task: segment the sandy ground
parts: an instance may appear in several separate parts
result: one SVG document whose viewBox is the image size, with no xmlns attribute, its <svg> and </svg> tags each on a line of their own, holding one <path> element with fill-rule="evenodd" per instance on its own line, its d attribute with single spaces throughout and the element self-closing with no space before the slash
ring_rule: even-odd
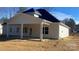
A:
<svg viewBox="0 0 79 59">
<path fill-rule="evenodd" d="M 5 41 L 0 41 L 0 50 L 3 51 L 75 51 L 79 50 L 79 34 L 75 34 L 71 36 L 63 39 L 64 40 L 49 40 L 41 42 L 38 40 L 26 40 L 28 39 L 23 40 L 17 39 Z"/>
</svg>

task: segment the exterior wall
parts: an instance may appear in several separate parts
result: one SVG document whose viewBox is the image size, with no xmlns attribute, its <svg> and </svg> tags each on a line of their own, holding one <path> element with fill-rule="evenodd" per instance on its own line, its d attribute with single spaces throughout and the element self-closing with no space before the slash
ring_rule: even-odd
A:
<svg viewBox="0 0 79 59">
<path fill-rule="evenodd" d="M 59 25 L 59 38 L 63 38 L 69 36 L 69 28 L 65 27 L 61 25 Z"/>
<path fill-rule="evenodd" d="M 52 23 L 51 25 L 50 23 L 49 29 L 50 27 L 49 32 L 49 37 L 52 38 L 58 38 L 59 36 L 59 30 L 58 23 Z"/>
<path fill-rule="evenodd" d="M 4 25 L 0 24 L 0 35 L 4 34 L 3 33 L 3 26 Z"/>
<path fill-rule="evenodd" d="M 38 24 L 25 24 L 24 27 L 25 27 L 29 30 L 31 27 L 32 29 L 32 33 L 31 37 L 40 37 L 40 25 Z M 25 36 L 29 36 L 29 33 L 26 34 L 24 33 Z"/>
<path fill-rule="evenodd" d="M 59 39 L 69 36 L 69 28 L 61 25 L 58 23 L 52 23 L 51 25 L 50 23 L 49 30 L 49 35 L 46 37 L 51 38 L 55 38 Z"/>
</svg>

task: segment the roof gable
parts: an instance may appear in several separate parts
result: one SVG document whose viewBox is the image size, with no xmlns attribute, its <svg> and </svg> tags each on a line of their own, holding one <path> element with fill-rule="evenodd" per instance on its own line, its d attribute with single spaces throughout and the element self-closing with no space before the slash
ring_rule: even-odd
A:
<svg viewBox="0 0 79 59">
<path fill-rule="evenodd" d="M 12 19 L 8 21 L 8 24 L 37 24 L 41 23 L 41 22 L 40 18 L 37 18 L 27 14 L 20 13 L 16 14 L 13 18 L 10 18 Z"/>
</svg>

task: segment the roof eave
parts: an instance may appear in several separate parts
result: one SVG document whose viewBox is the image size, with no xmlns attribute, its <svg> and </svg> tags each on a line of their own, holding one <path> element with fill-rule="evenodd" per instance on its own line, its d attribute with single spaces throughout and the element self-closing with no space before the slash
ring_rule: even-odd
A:
<svg viewBox="0 0 79 59">
<path fill-rule="evenodd" d="M 70 29 L 70 27 L 65 24 L 61 22 L 59 22 L 59 24 L 65 27 Z"/>
</svg>

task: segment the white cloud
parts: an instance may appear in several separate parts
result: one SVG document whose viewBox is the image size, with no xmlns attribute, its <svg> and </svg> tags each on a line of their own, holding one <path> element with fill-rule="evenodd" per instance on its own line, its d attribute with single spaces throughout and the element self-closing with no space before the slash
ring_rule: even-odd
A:
<svg viewBox="0 0 79 59">
<path fill-rule="evenodd" d="M 66 14 L 61 12 L 52 12 L 51 14 L 55 16 L 56 18 L 60 20 L 64 20 L 66 18 L 73 18 L 73 19 L 75 18 L 71 15 Z"/>
<path fill-rule="evenodd" d="M 66 14 L 61 12 L 49 12 L 58 19 L 60 20 L 64 20 L 66 18 L 73 18 L 75 20 L 76 24 L 79 24 L 79 20 L 71 15 Z"/>
<path fill-rule="evenodd" d="M 79 24 L 79 21 L 76 20 L 76 22 L 75 20 L 76 24 Z"/>
</svg>

